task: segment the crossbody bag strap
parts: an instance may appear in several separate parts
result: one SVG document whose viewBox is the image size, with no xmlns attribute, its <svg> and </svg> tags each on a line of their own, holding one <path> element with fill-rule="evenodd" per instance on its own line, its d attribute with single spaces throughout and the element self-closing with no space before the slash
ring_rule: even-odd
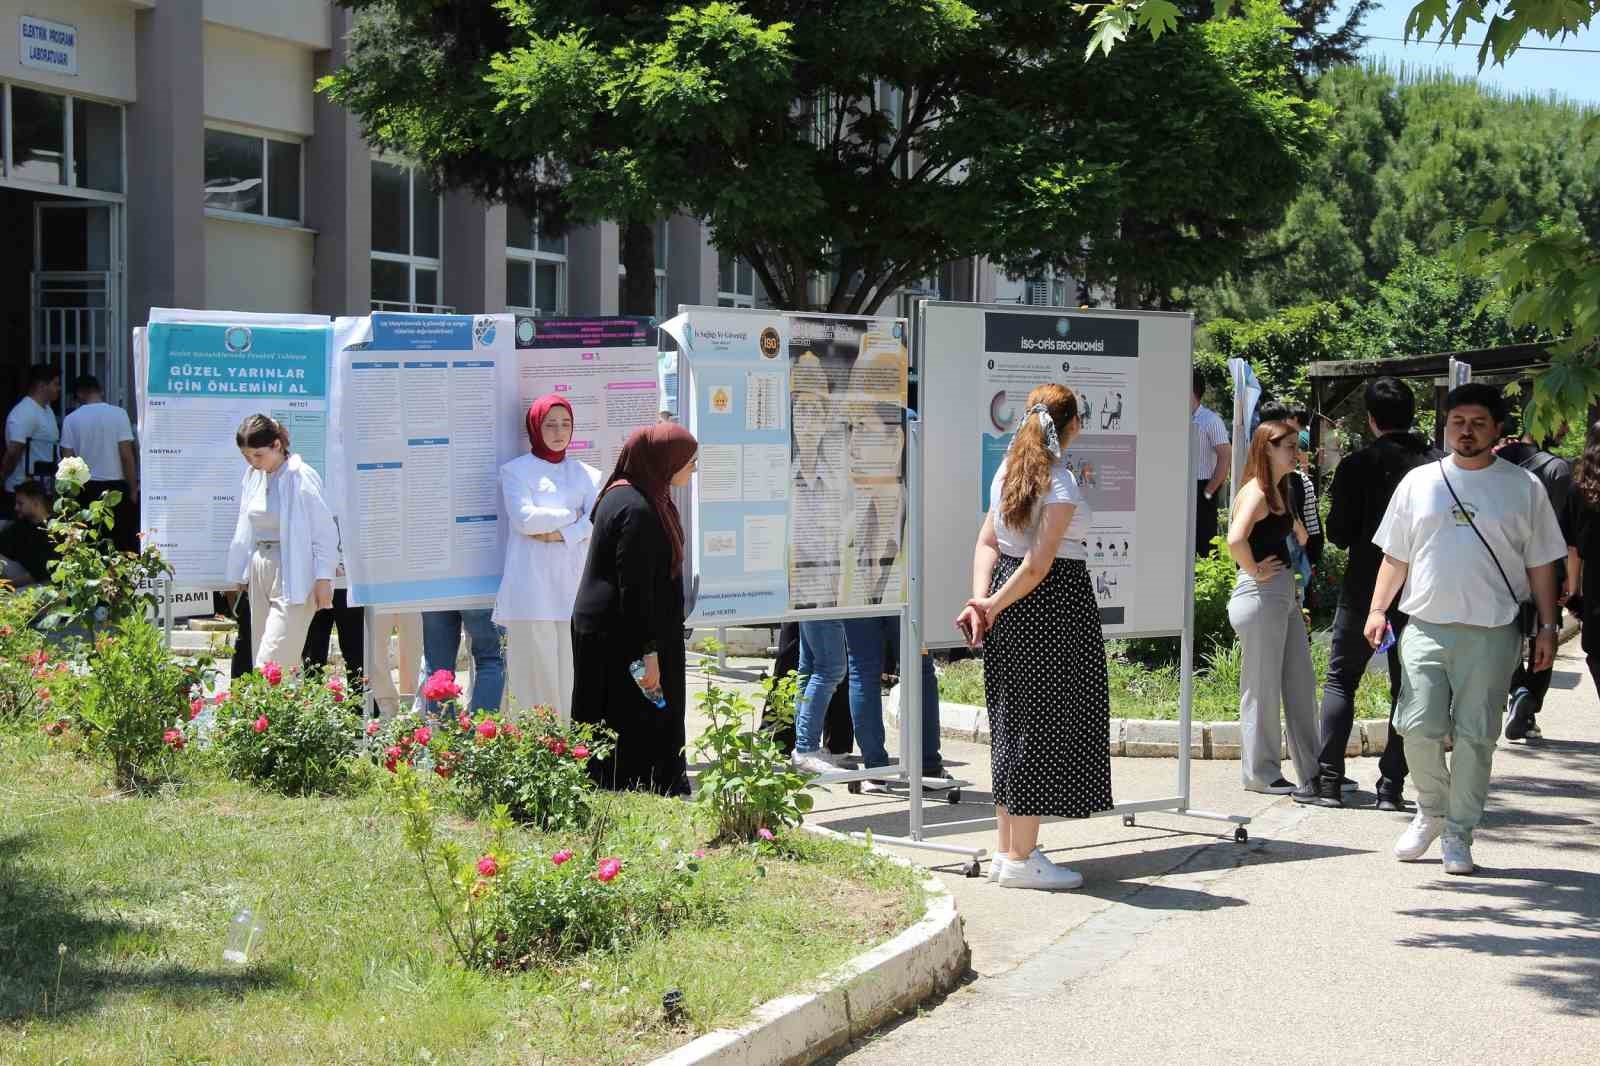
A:
<svg viewBox="0 0 1600 1066">
<path fill-rule="evenodd" d="M 1508 590 L 1514 605 L 1520 607 L 1521 602 L 1514 589 L 1495 552 L 1477 528 L 1470 513 L 1459 498 L 1444 472 L 1443 459 L 1438 460 L 1441 477 L 1455 502 L 1459 511 L 1467 518 L 1470 527 L 1488 552 Z"/>
</svg>

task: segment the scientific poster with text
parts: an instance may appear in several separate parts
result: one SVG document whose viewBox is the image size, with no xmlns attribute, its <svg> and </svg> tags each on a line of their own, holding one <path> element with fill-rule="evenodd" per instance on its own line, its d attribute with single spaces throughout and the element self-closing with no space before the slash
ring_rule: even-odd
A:
<svg viewBox="0 0 1600 1066">
<path fill-rule="evenodd" d="M 329 374 L 332 328 L 326 321 L 198 312 L 163 312 L 168 316 L 198 320 L 153 320 L 136 341 L 137 375 L 140 386 L 141 523 L 174 571 L 175 588 L 190 591 L 232 588 L 233 582 L 225 572 L 226 554 L 238 517 L 240 485 L 246 466 L 235 444 L 235 431 L 246 416 L 265 412 L 288 428 L 292 449 L 328 481 Z"/>
<path fill-rule="evenodd" d="M 1067 449 L 1064 457 L 1094 513 L 1094 521 L 1082 543 L 1104 626 L 1122 625 L 1127 615 L 1137 541 L 1136 521 L 1139 326 L 1137 320 L 1092 316 L 1022 314 L 991 311 L 985 313 L 984 392 L 976 401 L 987 404 L 987 423 L 981 439 L 982 473 L 979 504 L 980 514 L 989 511 L 991 484 L 1004 459 L 1012 435 L 1026 412 L 1026 395 L 1037 385 L 1056 382 L 1074 390 L 1082 419 L 1082 432 Z"/>
<path fill-rule="evenodd" d="M 340 319 L 337 351 L 339 448 L 344 487 L 341 532 L 351 603 L 382 608 L 488 604 L 497 591 L 503 564 L 506 525 L 498 484 L 498 468 L 526 439 L 519 422 L 506 417 L 518 389 L 512 316 L 377 314 L 364 319 Z"/>
<path fill-rule="evenodd" d="M 521 419 L 535 398 L 552 393 L 565 397 L 572 406 L 575 432 L 567 453 L 609 475 L 628 436 L 637 428 L 655 423 L 661 407 L 655 324 L 652 319 L 623 317 L 540 319 L 519 315 L 516 320 L 517 388 L 517 417 Z"/>
</svg>

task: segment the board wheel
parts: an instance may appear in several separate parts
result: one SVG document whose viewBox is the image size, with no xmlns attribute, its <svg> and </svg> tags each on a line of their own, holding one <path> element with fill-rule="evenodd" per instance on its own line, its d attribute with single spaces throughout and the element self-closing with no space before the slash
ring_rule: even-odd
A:
<svg viewBox="0 0 1600 1066">
<path fill-rule="evenodd" d="M 1248 830 L 1244 826 L 1240 826 L 1235 829 L 1233 836 L 1234 841 L 1242 844 L 1247 842 L 1249 838 Z"/>
<path fill-rule="evenodd" d="M 1136 820 L 1134 814 L 1124 814 L 1122 817 L 1122 824 L 1126 827 L 1134 827 L 1136 824 Z"/>
<path fill-rule="evenodd" d="M 961 803 L 962 794 L 960 788 L 952 788 L 947 792 L 946 799 L 947 803 L 953 805 Z"/>
<path fill-rule="evenodd" d="M 963 872 L 965 877 L 973 879 L 980 877 L 980 864 L 977 859 L 973 859 L 964 867 Z"/>
<path fill-rule="evenodd" d="M 862 793 L 862 784 L 858 781 L 851 781 L 847 783 L 847 791 L 849 794 L 858 795 Z"/>
</svg>

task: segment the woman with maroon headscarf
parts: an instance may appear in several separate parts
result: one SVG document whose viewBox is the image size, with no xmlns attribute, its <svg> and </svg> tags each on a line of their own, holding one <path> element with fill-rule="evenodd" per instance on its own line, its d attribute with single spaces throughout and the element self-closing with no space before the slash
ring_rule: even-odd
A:
<svg viewBox="0 0 1600 1066">
<path fill-rule="evenodd" d="M 492 619 L 507 630 L 507 671 L 513 705 L 524 709 L 541 705 L 554 708 L 564 722 L 570 719 L 574 664 L 570 625 L 579 579 L 588 550 L 600 476 L 599 471 L 566 453 L 573 435 L 573 415 L 569 402 L 552 394 L 534 401 L 525 420 L 531 452 L 501 466 L 499 479 L 509 525 L 505 566 Z"/>
<path fill-rule="evenodd" d="M 670 795 L 689 794 L 684 751 L 686 714 L 683 593 L 684 533 L 670 489 L 687 484 L 695 469 L 698 442 L 686 429 L 676 423 L 660 423 L 634 431 L 625 445 L 595 507 L 590 550 L 573 611 L 572 632 L 576 677 L 572 703 L 573 720 L 603 725 L 617 733 L 616 750 L 605 760 L 590 760 L 590 772 L 604 788 L 648 790 Z M 641 690 L 658 690 L 665 701 L 661 707 Z M 641 661 L 644 675 L 636 680 L 629 668 Z"/>
</svg>

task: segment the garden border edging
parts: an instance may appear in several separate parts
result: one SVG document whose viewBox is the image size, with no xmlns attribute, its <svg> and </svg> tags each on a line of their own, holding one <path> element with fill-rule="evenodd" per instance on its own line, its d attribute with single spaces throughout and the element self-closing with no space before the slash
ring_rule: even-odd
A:
<svg viewBox="0 0 1600 1066">
<path fill-rule="evenodd" d="M 817 979 L 815 989 L 771 999 L 755 1009 L 752 1021 L 736 1029 L 717 1029 L 651 1061 L 648 1066 L 804 1066 L 938 994 L 952 989 L 969 969 L 970 953 L 954 898 L 936 876 L 930 875 L 923 882 L 927 897 L 927 911 L 917 922 L 894 937 Z M 875 844 L 872 850 L 901 865 L 914 868 L 915 864 Z M 829 829 L 806 825 L 805 830 L 841 839 L 847 838 Z"/>
</svg>

